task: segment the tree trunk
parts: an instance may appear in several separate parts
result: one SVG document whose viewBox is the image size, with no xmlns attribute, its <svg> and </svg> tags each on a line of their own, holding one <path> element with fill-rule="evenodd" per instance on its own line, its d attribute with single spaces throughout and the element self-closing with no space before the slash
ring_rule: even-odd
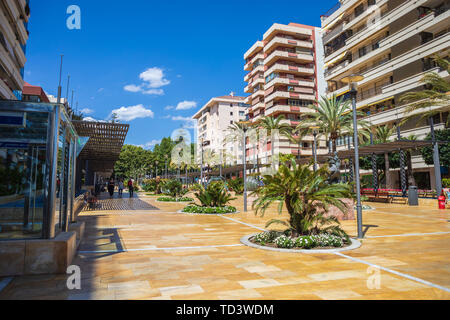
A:
<svg viewBox="0 0 450 320">
<path fill-rule="evenodd" d="M 385 160 L 385 171 L 386 189 L 392 188 L 391 187 L 392 183 L 391 182 L 389 171 L 390 167 L 389 160 L 389 154 L 387 153 L 384 154 Z"/>
</svg>

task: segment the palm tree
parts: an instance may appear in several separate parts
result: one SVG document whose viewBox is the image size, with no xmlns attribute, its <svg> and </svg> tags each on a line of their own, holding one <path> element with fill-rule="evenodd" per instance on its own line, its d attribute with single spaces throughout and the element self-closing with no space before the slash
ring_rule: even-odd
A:
<svg viewBox="0 0 450 320">
<path fill-rule="evenodd" d="M 297 144 L 298 148 L 298 154 L 297 158 L 300 159 L 300 157 L 301 145 L 304 139 L 304 138 L 307 134 L 307 130 L 293 130 L 292 133 L 294 135 L 288 135 L 287 137 L 291 143 L 296 144 Z"/>
<path fill-rule="evenodd" d="M 332 152 L 336 152 L 336 140 L 344 133 L 349 133 L 353 132 L 353 123 L 352 108 L 350 100 L 344 100 L 343 97 L 339 98 L 334 95 L 329 99 L 324 96 L 314 104 L 309 105 L 308 108 L 313 109 L 313 112 L 304 113 L 304 118 L 296 128 L 298 130 L 306 130 L 311 131 L 311 126 L 319 126 L 320 130 L 320 135 L 322 134 L 332 141 Z M 368 127 L 367 123 L 360 119 L 357 124 L 364 129 Z M 362 135 L 367 135 L 367 130 L 357 130 Z M 362 112 L 357 111 L 357 116 L 364 116 Z"/>
<path fill-rule="evenodd" d="M 376 130 L 375 134 L 377 142 L 378 143 L 386 143 L 390 141 L 390 137 L 394 134 L 395 130 L 395 127 L 390 128 L 386 125 L 375 128 L 377 129 Z M 389 188 L 392 184 L 390 175 L 389 174 L 390 167 L 389 158 L 389 154 L 387 151 L 385 154 L 384 152 L 385 164 L 385 172 L 386 184 L 386 188 Z"/>
<path fill-rule="evenodd" d="M 353 198 L 353 193 L 349 184 L 329 184 L 327 180 L 329 176 L 328 168 L 325 166 L 319 169 L 315 172 L 311 170 L 311 164 L 301 165 L 297 166 L 296 161 L 292 159 L 290 167 L 282 164 L 279 169 L 273 176 L 269 175 L 264 175 L 264 185 L 256 190 L 254 194 L 258 195 L 258 199 L 254 203 L 255 214 L 263 215 L 270 205 L 279 199 L 284 199 L 278 206 L 278 211 L 280 214 L 284 203 L 290 216 L 289 222 L 274 219 L 269 221 L 266 225 L 266 227 L 274 223 L 286 225 L 291 231 L 293 236 L 300 235 L 309 235 L 323 233 L 328 233 L 348 237 L 344 231 L 339 227 L 339 223 L 336 217 L 325 217 L 330 205 L 337 207 L 340 211 L 345 212 L 346 208 L 345 203 L 340 199 L 347 198 Z"/>
<path fill-rule="evenodd" d="M 407 170 L 408 180 L 408 184 L 411 186 L 416 186 L 416 182 L 413 174 L 412 161 L 412 151 L 413 150 L 410 149 L 406 150 L 407 162 L 408 172 Z M 415 141 L 417 140 L 417 136 L 413 135 L 409 135 L 407 139 L 411 141 Z"/>
<path fill-rule="evenodd" d="M 450 79 L 442 77 L 437 73 L 431 72 L 424 75 L 420 81 L 425 86 L 425 90 L 406 93 L 400 97 L 400 102 L 411 103 L 406 109 L 406 113 L 411 113 L 417 110 L 429 109 L 421 115 L 419 121 L 426 118 L 429 118 L 441 112 L 450 111 Z M 442 69 L 447 70 L 450 74 L 450 62 L 449 58 L 443 58 L 435 57 L 435 61 Z M 415 116 L 411 115 L 402 120 L 405 122 Z M 439 107 L 432 110 L 428 110 L 432 107 Z M 450 123 L 450 116 L 447 121 L 447 125 Z"/>
<path fill-rule="evenodd" d="M 262 128 L 266 130 L 267 136 L 272 138 L 272 133 L 277 130 L 278 130 L 279 134 L 285 136 L 289 138 L 292 131 L 292 127 L 289 124 L 281 122 L 286 119 L 284 115 L 281 115 L 276 118 L 271 116 L 266 116 L 262 118 L 259 124 Z M 271 138 L 271 156 L 273 160 L 274 158 L 274 143 Z"/>
<path fill-rule="evenodd" d="M 228 131 L 225 139 L 227 143 L 228 142 L 238 142 L 241 146 L 243 143 L 243 139 L 246 131 L 252 127 L 252 125 L 251 124 L 238 122 L 239 123 L 234 123 L 228 127 Z M 243 149 L 245 150 L 245 145 L 243 145 Z"/>
</svg>

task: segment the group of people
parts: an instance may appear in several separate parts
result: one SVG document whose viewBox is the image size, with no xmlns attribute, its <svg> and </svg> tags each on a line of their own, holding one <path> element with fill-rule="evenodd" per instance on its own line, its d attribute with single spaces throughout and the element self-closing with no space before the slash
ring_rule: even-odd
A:
<svg viewBox="0 0 450 320">
<path fill-rule="evenodd" d="M 118 189 L 118 193 L 120 197 L 122 196 L 124 188 L 124 183 L 122 179 L 115 181 L 112 177 L 107 184 L 107 188 L 111 198 L 113 197 L 115 188 L 117 184 Z M 127 185 L 129 192 L 130 198 L 132 198 L 134 194 L 134 189 L 133 180 L 129 179 L 127 183 Z"/>
</svg>

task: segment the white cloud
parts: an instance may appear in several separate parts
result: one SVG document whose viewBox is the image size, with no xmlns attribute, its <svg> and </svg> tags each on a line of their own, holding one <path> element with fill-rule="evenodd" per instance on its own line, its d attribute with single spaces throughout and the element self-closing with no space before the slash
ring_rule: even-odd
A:
<svg viewBox="0 0 450 320">
<path fill-rule="evenodd" d="M 145 94 L 152 95 L 150 94 L 157 95 L 164 95 L 164 90 L 162 89 L 150 89 L 143 91 L 143 94 Z"/>
<path fill-rule="evenodd" d="M 146 109 L 142 104 L 138 104 L 140 105 L 125 107 L 120 107 L 119 109 L 115 109 L 111 111 L 110 118 L 113 113 L 117 115 L 117 120 L 126 121 L 131 121 L 138 118 L 145 118 L 149 117 L 152 118 L 154 117 L 154 113 L 151 109 Z"/>
<path fill-rule="evenodd" d="M 197 122 L 198 121 L 189 117 L 177 116 L 172 116 L 171 119 L 173 121 L 183 121 L 184 123 L 182 127 L 182 128 L 187 129 L 191 129 L 195 128 L 195 126 Z"/>
<path fill-rule="evenodd" d="M 142 90 L 141 86 L 137 86 L 133 84 L 129 85 L 126 85 L 124 88 L 125 91 L 132 92 L 138 92 L 142 91 Z"/>
<path fill-rule="evenodd" d="M 145 71 L 140 74 L 139 78 L 145 82 L 146 82 L 148 88 L 159 88 L 167 85 L 170 84 L 170 81 L 164 78 L 164 73 L 162 69 L 157 67 L 152 67 L 154 68 L 149 68 Z"/>
<path fill-rule="evenodd" d="M 156 67 L 152 67 L 154 68 L 149 68 L 140 74 L 139 77 L 143 82 L 139 85 L 131 84 L 124 86 L 124 90 L 130 92 L 140 92 L 147 95 L 164 95 L 164 90 L 160 87 L 166 86 L 170 84 L 170 80 L 166 79 L 163 69 Z"/>
<path fill-rule="evenodd" d="M 167 106 L 166 105 L 165 110 L 171 110 L 175 108 L 174 106 L 169 106 L 171 105 Z"/>
<path fill-rule="evenodd" d="M 81 113 L 86 115 L 94 113 L 94 110 L 93 110 L 89 108 L 85 108 L 81 110 Z"/>
<path fill-rule="evenodd" d="M 194 101 L 184 101 L 177 104 L 176 110 L 187 110 L 198 107 L 197 106 L 197 103 Z"/>
</svg>

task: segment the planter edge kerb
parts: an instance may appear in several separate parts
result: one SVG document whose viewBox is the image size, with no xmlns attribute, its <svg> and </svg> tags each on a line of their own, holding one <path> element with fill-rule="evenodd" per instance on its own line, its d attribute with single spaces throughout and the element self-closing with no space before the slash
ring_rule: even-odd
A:
<svg viewBox="0 0 450 320">
<path fill-rule="evenodd" d="M 277 248 L 269 247 L 258 245 L 248 240 L 259 233 L 249 235 L 243 236 L 240 240 L 241 243 L 249 247 L 268 251 L 272 251 L 290 253 L 315 253 L 313 254 L 322 253 L 328 253 L 326 254 L 341 252 L 345 251 L 354 250 L 358 248 L 362 245 L 360 241 L 351 238 L 351 245 L 346 247 L 341 248 L 329 249 L 302 249 L 298 250 L 281 248 Z"/>
</svg>

